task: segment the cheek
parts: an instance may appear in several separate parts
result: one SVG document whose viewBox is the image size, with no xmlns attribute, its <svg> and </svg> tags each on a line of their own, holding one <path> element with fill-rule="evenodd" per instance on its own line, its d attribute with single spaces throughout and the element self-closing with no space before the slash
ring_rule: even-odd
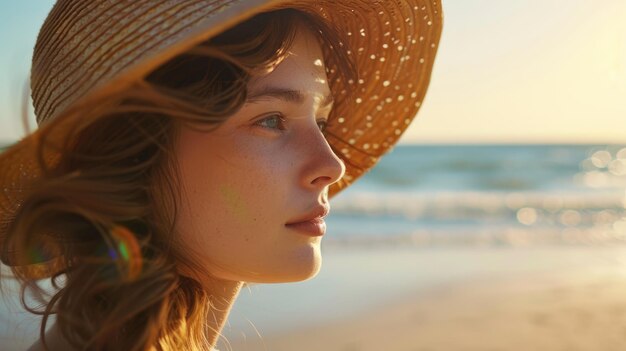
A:
<svg viewBox="0 0 626 351">
<path fill-rule="evenodd" d="M 246 245 L 262 245 L 261 241 L 271 241 L 271 232 L 266 235 L 259 235 L 259 230 L 271 231 L 280 228 L 287 219 L 287 193 L 292 175 L 292 163 L 275 151 L 233 143 L 229 145 L 221 144 L 221 153 L 190 153 L 195 156 L 181 159 L 181 178 L 185 191 L 181 193 L 183 202 L 178 218 L 179 227 L 183 240 L 191 249 L 202 248 L 203 254 L 211 256 L 223 256 L 237 254 L 236 249 L 244 250 Z M 204 150 L 216 150 L 205 146 Z"/>
</svg>

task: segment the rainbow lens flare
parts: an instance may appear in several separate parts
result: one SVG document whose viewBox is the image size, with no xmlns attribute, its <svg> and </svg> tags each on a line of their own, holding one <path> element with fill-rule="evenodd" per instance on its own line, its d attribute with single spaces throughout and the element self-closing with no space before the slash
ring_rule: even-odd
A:
<svg viewBox="0 0 626 351">
<path fill-rule="evenodd" d="M 132 280 L 136 279 L 142 271 L 143 261 L 139 243 L 135 235 L 127 228 L 123 226 L 115 226 L 109 231 L 115 241 L 117 246 L 116 249 L 110 249 L 109 254 L 114 260 L 118 260 L 120 258 L 126 263 L 127 269 L 127 279 Z"/>
</svg>

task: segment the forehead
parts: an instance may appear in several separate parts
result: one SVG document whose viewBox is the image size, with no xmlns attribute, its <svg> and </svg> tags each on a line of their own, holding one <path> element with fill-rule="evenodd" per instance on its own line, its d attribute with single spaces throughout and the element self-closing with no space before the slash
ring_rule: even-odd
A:
<svg viewBox="0 0 626 351">
<path fill-rule="evenodd" d="M 317 39 L 311 31 L 301 26 L 296 33 L 293 43 L 286 58 L 270 72 L 259 76 L 253 77 L 249 84 L 249 91 L 252 96 L 258 91 L 266 89 L 268 86 L 301 91 L 305 93 L 318 94 L 325 96 L 330 92 L 327 81 L 322 51 Z"/>
</svg>

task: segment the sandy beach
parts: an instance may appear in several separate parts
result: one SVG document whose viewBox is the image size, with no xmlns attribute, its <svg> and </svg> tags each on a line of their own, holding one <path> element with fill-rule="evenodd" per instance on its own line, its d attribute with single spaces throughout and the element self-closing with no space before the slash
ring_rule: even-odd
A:
<svg viewBox="0 0 626 351">
<path fill-rule="evenodd" d="M 604 246 L 503 248 L 488 247 L 484 248 L 370 249 L 339 249 L 330 247 L 325 248 L 323 268 L 317 277 L 305 282 L 282 284 L 258 284 L 242 292 L 223 331 L 224 337 L 217 346 L 220 351 L 458 351 L 614 351 L 626 349 L 626 246 Z M 35 319 L 10 307 L 0 308 L 0 351 L 23 351 L 32 341 L 37 331 Z"/>
<path fill-rule="evenodd" d="M 618 252 L 613 251 L 603 260 L 594 260 L 589 255 L 588 260 L 569 272 L 562 270 L 512 273 L 508 276 L 473 278 L 468 281 L 450 283 L 429 288 L 421 288 L 377 307 L 339 320 L 288 331 L 228 338 L 233 351 L 306 351 L 310 350 L 341 351 L 442 351 L 446 350 L 489 351 L 543 350 L 548 351 L 606 351 L 626 349 L 626 270 Z M 229 350 L 229 346 L 223 345 L 220 351 Z"/>
</svg>

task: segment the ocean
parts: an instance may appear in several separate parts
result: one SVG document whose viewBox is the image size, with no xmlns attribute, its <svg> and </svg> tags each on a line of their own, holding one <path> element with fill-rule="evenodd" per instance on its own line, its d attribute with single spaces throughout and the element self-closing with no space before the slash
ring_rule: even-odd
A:
<svg viewBox="0 0 626 351">
<path fill-rule="evenodd" d="M 409 245 L 422 246 L 445 245 L 507 245 L 616 243 L 624 241 L 626 232 L 625 194 L 626 186 L 626 147 L 622 145 L 445 145 L 437 146 L 399 145 L 369 173 L 331 201 L 331 213 L 327 220 L 328 234 L 325 238 L 327 245 Z"/>
</svg>

